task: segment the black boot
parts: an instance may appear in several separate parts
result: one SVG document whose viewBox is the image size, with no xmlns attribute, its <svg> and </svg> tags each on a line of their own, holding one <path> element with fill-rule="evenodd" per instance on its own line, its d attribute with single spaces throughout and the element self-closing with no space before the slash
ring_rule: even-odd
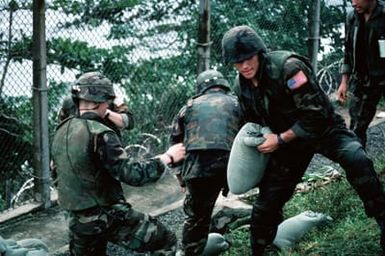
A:
<svg viewBox="0 0 385 256">
<path fill-rule="evenodd" d="M 263 256 L 264 254 L 265 248 L 259 247 L 257 247 L 253 246 L 252 249 L 252 256 Z"/>
</svg>

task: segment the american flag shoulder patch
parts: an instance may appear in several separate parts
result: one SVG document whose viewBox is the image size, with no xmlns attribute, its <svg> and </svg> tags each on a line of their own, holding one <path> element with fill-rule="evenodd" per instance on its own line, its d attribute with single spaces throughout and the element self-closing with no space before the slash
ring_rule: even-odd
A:
<svg viewBox="0 0 385 256">
<path fill-rule="evenodd" d="M 306 83 L 307 83 L 308 80 L 306 76 L 303 72 L 302 70 L 298 72 L 293 76 L 293 77 L 288 80 L 287 81 L 287 86 L 288 86 L 290 90 L 294 90 L 299 88 Z"/>
</svg>

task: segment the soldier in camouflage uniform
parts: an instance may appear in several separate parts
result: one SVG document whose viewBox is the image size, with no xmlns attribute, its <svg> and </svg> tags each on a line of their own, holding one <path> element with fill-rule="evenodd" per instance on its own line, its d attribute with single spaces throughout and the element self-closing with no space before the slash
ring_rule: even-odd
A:
<svg viewBox="0 0 385 256">
<path fill-rule="evenodd" d="M 143 254 L 147 252 L 153 255 L 174 255 L 176 247 L 176 237 L 166 227 L 151 216 L 133 209 L 129 203 L 125 201 L 121 182 L 136 186 L 155 181 L 161 177 L 165 170 L 165 165 L 183 160 L 186 151 L 182 144 L 173 145 L 165 153 L 142 162 L 135 162 L 131 160 L 122 146 L 116 133 L 110 128 L 102 123 L 108 106 L 115 97 L 110 80 L 98 73 L 92 72 L 82 75 L 75 83 L 72 90 L 74 102 L 79 110 L 79 116 L 72 116 L 64 120 L 58 127 L 52 143 L 52 156 L 58 172 L 58 201 L 60 206 L 68 211 L 70 218 L 69 222 L 70 248 L 71 255 L 87 256 L 106 255 L 106 249 L 107 241 L 118 244 L 127 248 Z"/>
<path fill-rule="evenodd" d="M 353 0 L 351 5 L 355 8 L 347 16 L 345 27 L 345 52 L 342 66 L 341 67 L 342 78 L 341 83 L 337 91 L 337 100 L 344 102 L 348 99 L 347 91 L 350 89 L 352 93 L 352 97 L 350 101 L 349 111 L 351 119 L 350 123 L 350 127 L 359 137 L 365 147 L 367 138 L 366 132 L 370 123 L 373 119 L 375 115 L 377 106 L 382 96 L 385 96 L 385 54 L 381 57 L 379 49 L 380 45 L 380 40 L 385 40 L 385 2 L 380 0 Z"/>
<path fill-rule="evenodd" d="M 222 40 L 223 56 L 226 63 L 232 63 L 239 73 L 236 79 L 235 91 L 238 96 L 246 121 L 258 123 L 271 129 L 273 133 L 263 135 L 267 140 L 256 148 L 263 153 L 271 153 L 271 157 L 259 187 L 260 191 L 258 197 L 253 205 L 251 225 L 251 245 L 253 255 L 263 255 L 266 246 L 272 242 L 276 234 L 278 224 L 282 221 L 282 210 L 285 203 L 290 199 L 315 153 L 319 153 L 338 163 L 345 169 L 348 181 L 357 192 L 364 204 L 366 214 L 371 217 L 375 217 L 381 228 L 381 246 L 385 251 L 385 195 L 372 163 L 355 134 L 346 127 L 343 118 L 335 112 L 330 101 L 320 88 L 310 64 L 305 58 L 294 53 L 285 51 L 267 52 L 264 42 L 254 30 L 247 26 L 236 26 L 225 33 Z"/>
<path fill-rule="evenodd" d="M 208 237 L 211 215 L 217 198 L 222 189 L 227 194 L 226 170 L 229 154 L 233 140 L 239 128 L 240 120 L 240 108 L 236 97 L 229 94 L 230 88 L 228 83 L 220 72 L 213 70 L 208 70 L 201 73 L 197 78 L 197 95 L 188 100 L 187 104 L 181 109 L 174 120 L 171 138 L 171 144 L 183 142 L 186 147 L 187 153 L 181 171 L 177 174 L 181 187 L 187 187 L 187 193 L 184 202 L 184 210 L 186 217 L 183 228 L 182 247 L 181 255 L 201 255 L 205 246 Z"/>
<path fill-rule="evenodd" d="M 129 111 L 127 106 L 124 102 L 123 97 L 115 97 L 106 112 L 103 119 L 103 123 L 115 131 L 120 138 L 122 136 L 121 132 L 124 130 L 129 130 L 133 129 L 134 125 L 134 119 L 133 114 Z M 60 109 L 58 114 L 58 118 L 59 124 L 67 118 L 73 116 L 78 115 L 78 110 L 71 96 L 68 96 L 63 99 L 62 105 Z M 51 171 L 51 175 L 55 185 L 57 177 L 56 168 L 51 160 L 50 167 Z"/>
</svg>

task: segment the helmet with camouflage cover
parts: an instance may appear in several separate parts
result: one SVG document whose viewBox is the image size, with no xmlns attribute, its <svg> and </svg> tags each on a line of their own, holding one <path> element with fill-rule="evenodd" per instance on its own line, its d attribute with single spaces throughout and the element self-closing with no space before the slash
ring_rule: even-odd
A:
<svg viewBox="0 0 385 256">
<path fill-rule="evenodd" d="M 197 78 L 197 92 L 200 94 L 204 93 L 207 90 L 211 88 L 216 86 L 221 87 L 226 90 L 230 90 L 230 87 L 228 82 L 221 73 L 215 70 L 207 70 L 200 73 Z"/>
<path fill-rule="evenodd" d="M 89 72 L 82 75 L 77 79 L 72 87 L 72 92 L 71 90 L 73 100 L 77 104 L 79 99 L 90 101 L 98 103 L 107 102 L 105 101 L 111 100 L 115 98 L 115 94 L 113 88 L 112 82 L 102 74 L 98 72 Z"/>
<path fill-rule="evenodd" d="M 225 33 L 222 39 L 222 53 L 225 63 L 236 63 L 241 62 L 248 59 L 254 55 L 262 53 L 266 53 L 267 49 L 263 41 L 257 33 L 251 27 L 247 26 L 236 26 Z"/>
</svg>

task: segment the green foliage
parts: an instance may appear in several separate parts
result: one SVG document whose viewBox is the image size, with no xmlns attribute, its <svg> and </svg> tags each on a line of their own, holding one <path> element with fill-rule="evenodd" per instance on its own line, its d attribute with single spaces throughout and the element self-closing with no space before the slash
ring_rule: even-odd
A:
<svg viewBox="0 0 385 256">
<path fill-rule="evenodd" d="M 81 27 L 85 25 L 89 25 L 95 27 L 100 26 L 104 20 L 108 21 L 112 23 L 123 23 L 123 17 L 124 11 L 128 10 L 134 7 L 140 2 L 135 0 L 117 1 L 113 1 L 113 2 L 106 0 L 95 1 L 91 0 L 82 1 L 60 0 L 52 1 L 51 7 L 53 10 L 57 10 L 61 11 L 66 14 L 78 15 L 78 18 L 76 18 L 70 23 L 65 23 L 64 26 L 67 27 L 72 26 Z"/>
<path fill-rule="evenodd" d="M 385 109 L 385 98 L 381 98 L 380 103 L 379 101 L 378 107 L 381 109 Z"/>
<path fill-rule="evenodd" d="M 3 211 L 5 208 L 5 202 L 0 196 L 0 211 Z M 3 194 L 3 192 L 4 191 L 0 190 L 0 193 Z"/>
<path fill-rule="evenodd" d="M 28 131 L 31 131 L 31 125 L 27 120 L 31 120 L 28 116 L 30 112 L 30 104 L 29 100 L 22 97 L 13 99 L 11 98 L 5 98 L 0 100 L 0 141 L 2 146 L 0 148 L 0 164 L 1 162 L 0 174 L 2 182 L 0 184 L 0 211 L 5 204 L 8 208 L 8 203 L 6 200 L 10 197 L 9 190 L 10 187 L 17 187 L 23 182 L 16 178 L 23 172 L 22 164 L 23 165 L 27 162 L 31 163 L 32 159 L 32 134 Z M 13 117 L 16 113 L 17 118 Z M 5 181 L 9 181 L 8 185 Z"/>
<path fill-rule="evenodd" d="M 231 232 L 231 243 L 230 250 L 223 253 L 223 255 L 229 256 L 238 255 L 250 255 L 250 244 L 249 233 L 249 229 L 245 227 L 241 227 L 241 228 L 235 230 Z"/>
</svg>

